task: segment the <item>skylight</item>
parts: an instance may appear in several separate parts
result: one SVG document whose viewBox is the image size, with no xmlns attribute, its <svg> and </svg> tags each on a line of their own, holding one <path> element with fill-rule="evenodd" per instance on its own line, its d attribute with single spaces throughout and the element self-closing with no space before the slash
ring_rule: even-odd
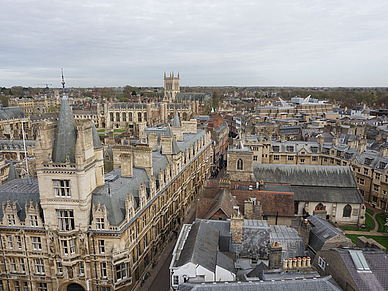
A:
<svg viewBox="0 0 388 291">
<path fill-rule="evenodd" d="M 363 253 L 361 250 L 349 250 L 349 252 L 353 261 L 358 272 L 371 272 L 371 270 L 367 263 Z"/>
</svg>

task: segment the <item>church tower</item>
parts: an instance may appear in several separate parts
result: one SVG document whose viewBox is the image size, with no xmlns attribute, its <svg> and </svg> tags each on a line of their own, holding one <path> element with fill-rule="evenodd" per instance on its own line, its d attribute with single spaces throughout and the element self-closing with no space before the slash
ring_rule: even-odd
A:
<svg viewBox="0 0 388 291">
<path fill-rule="evenodd" d="M 55 231 L 59 233 L 74 232 L 83 232 L 87 230 L 90 223 L 92 192 L 97 186 L 104 184 L 103 156 L 101 144 L 94 124 L 89 120 L 76 124 L 66 96 L 63 91 L 58 123 L 44 122 L 40 124 L 36 142 L 36 164 L 40 195 L 40 201 L 44 214 L 46 229 Z M 64 79 L 62 83 L 64 89 Z"/>
<path fill-rule="evenodd" d="M 180 93 L 180 83 L 179 85 L 180 80 L 179 71 L 177 76 L 174 75 L 174 72 L 171 72 L 167 77 L 165 72 L 164 75 L 164 90 L 163 101 L 171 102 L 175 102 L 177 92 L 178 93 Z"/>
</svg>

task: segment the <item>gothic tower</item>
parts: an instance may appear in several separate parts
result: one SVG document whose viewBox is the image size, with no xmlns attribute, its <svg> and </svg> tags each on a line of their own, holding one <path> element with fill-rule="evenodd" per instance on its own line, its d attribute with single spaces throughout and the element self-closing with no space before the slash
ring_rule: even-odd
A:
<svg viewBox="0 0 388 291">
<path fill-rule="evenodd" d="M 164 75 L 164 90 L 163 101 L 172 102 L 174 102 L 176 97 L 176 93 L 180 93 L 180 86 L 179 81 L 180 83 L 179 71 L 177 76 L 174 75 L 174 72 L 171 72 L 167 77 L 165 72 Z"/>
<path fill-rule="evenodd" d="M 63 93 L 60 110 L 58 123 L 44 122 L 40 124 L 36 142 L 36 163 L 41 205 L 44 214 L 46 229 L 60 232 L 83 232 L 87 230 L 90 222 L 92 191 L 98 186 L 104 184 L 103 156 L 101 144 L 94 124 L 89 119 L 76 124 L 65 93 Z"/>
</svg>

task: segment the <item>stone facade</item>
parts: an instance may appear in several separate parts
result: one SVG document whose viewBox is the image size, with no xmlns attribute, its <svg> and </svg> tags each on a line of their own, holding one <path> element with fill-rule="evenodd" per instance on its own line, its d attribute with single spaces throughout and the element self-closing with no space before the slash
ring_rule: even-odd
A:
<svg viewBox="0 0 388 291">
<path fill-rule="evenodd" d="M 58 138 L 58 128 L 67 129 L 60 117 L 58 125 L 54 122 L 42 122 L 39 128 L 35 147 L 37 179 L 25 180 L 17 179 L 0 186 L 0 199 L 3 204 L 0 224 L 3 259 L 0 264 L 0 286 L 5 290 L 16 290 L 25 286 L 31 290 L 71 290 L 76 287 L 82 290 L 133 290 L 167 242 L 169 237 L 185 215 L 205 179 L 209 176 L 213 158 L 213 153 L 210 135 L 200 130 L 172 146 L 174 152 L 163 154 L 151 148 L 145 134 L 145 142 L 134 145 L 113 145 L 112 152 L 113 172 L 104 175 L 103 150 L 91 121 L 77 122 L 74 150 L 74 161 L 70 149 L 56 149 L 53 140 Z M 66 153 L 65 162 L 54 160 L 53 153 Z M 182 126 L 182 135 L 186 136 L 194 128 Z M 172 144 L 176 138 L 170 134 Z M 70 107 L 63 109 L 70 111 Z"/>
</svg>

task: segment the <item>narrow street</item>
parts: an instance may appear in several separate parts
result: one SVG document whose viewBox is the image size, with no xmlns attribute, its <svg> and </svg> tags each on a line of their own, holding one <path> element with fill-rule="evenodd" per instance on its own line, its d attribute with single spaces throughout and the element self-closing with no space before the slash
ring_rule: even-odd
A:
<svg viewBox="0 0 388 291">
<path fill-rule="evenodd" d="M 171 262 L 172 256 L 172 252 L 175 246 L 176 241 L 175 236 L 167 245 L 160 255 L 158 262 L 154 269 L 152 269 L 149 271 L 151 275 L 144 283 L 142 287 L 138 288 L 138 290 L 147 291 L 145 290 L 154 291 L 169 291 L 169 267 Z M 195 219 L 196 213 L 196 202 L 194 202 L 191 208 L 190 212 L 186 217 L 182 224 L 192 223 Z"/>
</svg>

